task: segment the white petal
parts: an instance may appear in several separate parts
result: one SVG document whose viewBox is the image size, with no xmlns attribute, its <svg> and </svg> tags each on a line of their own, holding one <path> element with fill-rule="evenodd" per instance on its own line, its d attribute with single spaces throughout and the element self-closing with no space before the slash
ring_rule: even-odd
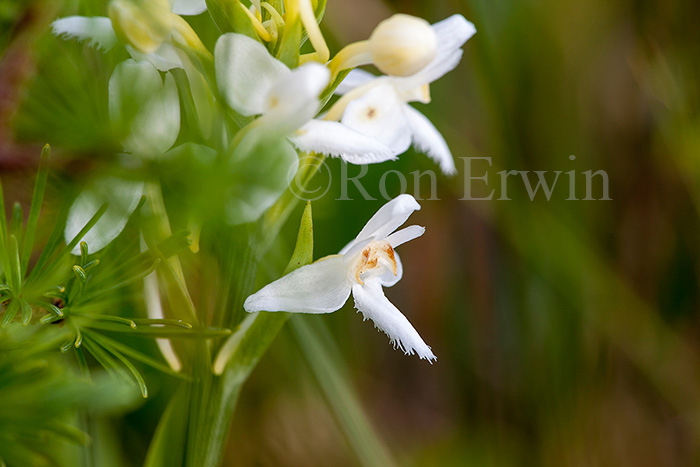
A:
<svg viewBox="0 0 700 467">
<path fill-rule="evenodd" d="M 205 0 L 174 0 L 172 7 L 172 12 L 179 15 L 198 15 L 204 12 L 207 8 Z"/>
<path fill-rule="evenodd" d="M 403 110 L 404 104 L 399 98 L 391 84 L 385 83 L 374 87 L 361 97 L 349 103 L 340 122 L 355 130 L 379 141 L 392 149 L 395 155 L 405 152 L 410 145 L 410 136 Z"/>
<path fill-rule="evenodd" d="M 443 172 L 448 175 L 452 175 L 456 173 L 456 169 L 453 157 L 444 139 L 440 133 L 430 121 L 421 113 L 409 105 L 405 106 L 405 115 L 411 131 L 414 145 L 417 149 L 425 153 L 438 164 Z"/>
<path fill-rule="evenodd" d="M 317 113 L 320 106 L 319 95 L 326 86 L 330 77 L 330 73 L 327 67 L 317 63 L 308 63 L 295 69 L 281 77 L 273 83 L 266 96 L 264 103 L 263 114 L 264 121 L 258 122 L 261 126 L 265 125 L 276 131 L 287 135 L 312 119 Z"/>
<path fill-rule="evenodd" d="M 354 243 L 357 243 L 370 238 L 377 240 L 381 240 L 385 239 L 400 226 L 404 223 L 413 212 L 420 209 L 420 206 L 412 195 L 408 194 L 402 194 L 382 206 L 368 222 L 358 235 Z"/>
<path fill-rule="evenodd" d="M 389 337 L 392 343 L 400 348 L 407 354 L 416 354 L 422 359 L 426 359 L 430 361 L 436 360 L 436 357 L 407 319 L 385 296 L 378 281 L 369 281 L 364 285 L 354 284 L 352 290 L 356 308 L 363 313 L 364 317 L 372 320 L 377 328 L 385 332 Z"/>
<path fill-rule="evenodd" d="M 166 152 L 175 142 L 179 133 L 180 125 L 180 115 L 179 102 L 176 83 L 172 75 L 167 73 L 161 87 L 146 101 L 136 116 L 131 126 L 131 133 L 123 142 L 124 149 L 129 152 L 146 157 L 160 156 Z"/>
<path fill-rule="evenodd" d="M 266 106 L 266 100 L 272 85 L 289 72 L 288 68 L 269 54 L 264 45 L 244 35 L 233 33 L 228 33 L 221 36 L 217 41 L 215 48 L 215 66 L 217 83 L 222 96 L 229 106 L 244 116 L 250 116 L 263 113 Z"/>
<path fill-rule="evenodd" d="M 462 53 L 461 47 L 471 36 L 475 34 L 476 30 L 473 24 L 460 15 L 454 15 L 446 19 L 433 25 L 433 27 L 438 37 L 438 51 L 434 59 L 428 65 L 418 72 L 411 76 L 403 78 L 394 78 L 397 85 L 406 89 L 413 88 L 430 83 L 438 79 L 456 67 L 461 59 Z"/>
<path fill-rule="evenodd" d="M 83 191 L 74 202 L 69 211 L 64 232 L 66 242 L 70 242 L 96 213 L 104 203 L 108 203 L 108 209 L 90 231 L 81 239 L 88 244 L 90 253 L 97 252 L 106 246 L 119 235 L 128 221 L 130 216 L 139 204 L 143 190 L 143 182 L 127 181 L 111 177 L 97 180 Z M 80 249 L 78 245 L 73 249 L 72 254 L 80 254 Z"/>
<path fill-rule="evenodd" d="M 356 131 L 338 122 L 319 120 L 310 120 L 298 130 L 289 138 L 296 147 L 305 152 L 313 152 L 340 157 L 347 162 L 355 164 L 363 164 L 376 163 L 395 159 L 393 151 L 382 143 L 370 137 Z"/>
<path fill-rule="evenodd" d="M 269 284 L 256 293 L 248 297 L 243 305 L 247 312 L 268 311 L 277 311 L 311 313 L 326 313 L 338 310 L 346 302 L 351 290 L 351 286 L 348 277 L 348 270 L 341 256 L 333 256 L 302 267 L 283 277 Z"/>
<path fill-rule="evenodd" d="M 126 48 L 132 58 L 136 60 L 144 60 L 149 62 L 160 71 L 164 72 L 176 68 L 183 68 L 182 60 L 175 49 L 171 44 L 164 42 L 155 52 L 148 54 L 140 52 L 131 46 L 127 44 Z"/>
<path fill-rule="evenodd" d="M 368 83 L 372 80 L 376 78 L 376 76 L 368 72 L 361 69 L 354 69 L 349 73 L 335 90 L 335 94 L 342 95 L 348 92 L 353 89 Z"/>
<path fill-rule="evenodd" d="M 459 48 L 476 33 L 476 29 L 473 23 L 467 20 L 462 15 L 456 14 L 432 25 L 433 29 L 436 33 L 440 49 L 446 50 Z"/>
<path fill-rule="evenodd" d="M 376 278 L 381 284 L 382 286 L 386 287 L 390 287 L 396 284 L 402 278 L 403 274 L 403 267 L 402 262 L 398 253 L 394 252 L 394 258 L 396 262 L 397 270 L 396 276 L 391 270 L 387 270 Z"/>
<path fill-rule="evenodd" d="M 105 17 L 94 17 L 72 16 L 55 20 L 52 24 L 52 32 L 57 36 L 75 39 L 80 42 L 88 40 L 90 45 L 97 48 L 105 51 L 111 48 L 118 42 L 112 26 L 110 19 Z"/>
<path fill-rule="evenodd" d="M 412 225 L 403 229 L 393 233 L 386 238 L 386 240 L 394 249 L 403 244 L 407 242 L 423 235 L 425 231 L 424 227 L 416 225 Z"/>
</svg>

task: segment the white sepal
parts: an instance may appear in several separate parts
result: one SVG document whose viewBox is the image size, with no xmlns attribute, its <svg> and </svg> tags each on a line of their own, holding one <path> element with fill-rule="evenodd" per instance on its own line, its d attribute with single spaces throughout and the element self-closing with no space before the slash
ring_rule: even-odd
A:
<svg viewBox="0 0 700 467">
<path fill-rule="evenodd" d="M 266 100 L 272 85 L 289 72 L 288 68 L 281 62 L 272 57 L 262 44 L 242 34 L 228 33 L 221 36 L 217 41 L 215 48 L 215 65 L 217 85 L 222 96 L 228 105 L 242 115 L 247 116 L 262 114 L 268 106 Z"/>
<path fill-rule="evenodd" d="M 312 313 L 327 313 L 335 311 L 342 307 L 349 297 L 351 290 L 351 285 L 347 276 L 348 272 L 341 256 L 333 256 L 302 267 L 266 286 L 256 293 L 248 297 L 243 305 L 247 312 L 266 311 L 278 311 Z"/>
<path fill-rule="evenodd" d="M 129 218 L 139 204 L 143 191 L 143 182 L 129 181 L 111 177 L 96 180 L 81 193 L 70 208 L 67 218 L 64 234 L 66 242 L 70 242 L 97 212 L 104 203 L 109 203 L 106 211 L 93 227 L 81 240 L 87 243 L 91 254 L 102 249 L 114 240 L 124 228 Z M 70 253 L 80 255 L 80 248 L 78 244 Z"/>
<path fill-rule="evenodd" d="M 179 15 L 190 16 L 198 15 L 202 13 L 207 10 L 206 0 L 173 0 L 172 3 L 172 12 Z"/>
</svg>

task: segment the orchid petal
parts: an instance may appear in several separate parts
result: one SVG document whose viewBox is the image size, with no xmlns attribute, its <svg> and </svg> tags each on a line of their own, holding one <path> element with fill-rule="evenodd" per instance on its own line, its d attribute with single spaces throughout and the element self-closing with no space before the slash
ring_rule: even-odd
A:
<svg viewBox="0 0 700 467">
<path fill-rule="evenodd" d="M 264 124 L 262 120 L 259 124 L 284 134 L 290 133 L 312 119 L 319 110 L 320 103 L 318 97 L 327 84 L 330 77 L 329 69 L 319 63 L 308 63 L 293 70 L 273 83 L 265 97 L 263 112 Z"/>
<path fill-rule="evenodd" d="M 338 95 L 342 95 L 353 89 L 366 84 L 377 77 L 370 73 L 361 69 L 354 69 L 347 75 L 336 89 L 334 93 Z"/>
<path fill-rule="evenodd" d="M 362 285 L 353 285 L 352 290 L 356 308 L 361 312 L 366 319 L 371 319 L 377 328 L 386 333 L 394 346 L 398 346 L 407 354 L 417 354 L 422 360 L 435 361 L 436 357 L 404 315 L 386 298 L 381 288 L 381 284 L 375 280 Z"/>
<path fill-rule="evenodd" d="M 205 0 L 174 0 L 172 3 L 172 12 L 179 15 L 191 16 L 198 15 L 202 13 L 207 10 L 207 6 Z"/>
<path fill-rule="evenodd" d="M 161 79 L 161 75 L 149 62 L 143 61 L 126 60 L 117 66 L 109 81 L 109 105 L 110 117 L 126 134 L 122 143 L 126 151 L 148 157 L 160 155 L 169 149 L 177 138 L 180 127 L 180 118 L 179 101 L 176 84 L 172 75 L 166 73 L 165 82 Z"/>
<path fill-rule="evenodd" d="M 425 231 L 425 227 L 420 226 L 416 225 L 412 225 L 400 230 L 395 232 L 386 237 L 386 240 L 394 249 L 403 244 L 409 241 L 419 237 L 423 235 Z"/>
<path fill-rule="evenodd" d="M 138 206 L 143 192 L 143 182 L 130 181 L 109 177 L 95 181 L 80 194 L 71 207 L 68 214 L 64 233 L 66 241 L 70 242 L 90 220 L 104 203 L 108 203 L 108 207 L 104 214 L 82 239 L 88 244 L 91 253 L 101 250 L 117 237 L 124 228 L 130 216 Z M 79 245 L 72 250 L 73 254 L 80 255 L 80 249 Z"/>
<path fill-rule="evenodd" d="M 132 58 L 136 60 L 141 60 L 150 62 L 154 67 L 163 72 L 178 68 L 183 68 L 183 63 L 175 48 L 171 44 L 164 42 L 155 52 L 147 54 L 140 52 L 130 45 L 126 44 L 126 48 Z"/>
<path fill-rule="evenodd" d="M 245 310 L 249 312 L 266 311 L 279 311 L 309 313 L 327 313 L 335 311 L 342 307 L 350 295 L 351 286 L 347 277 L 348 271 L 341 256 L 333 256 L 302 267 L 262 288 L 261 290 L 247 298 L 244 304 Z"/>
<path fill-rule="evenodd" d="M 392 150 L 380 142 L 368 136 L 362 134 L 338 122 L 319 120 L 310 120 L 298 130 L 289 138 L 298 149 L 307 152 L 314 152 L 339 157 L 347 162 L 355 164 L 363 164 L 376 163 L 396 159 Z"/>
<path fill-rule="evenodd" d="M 411 130 L 414 145 L 419 150 L 425 153 L 439 165 L 443 173 L 447 175 L 452 175 L 456 173 L 456 169 L 453 157 L 444 139 L 440 133 L 430 121 L 421 113 L 407 104 L 405 110 L 406 119 Z"/>
<path fill-rule="evenodd" d="M 456 14 L 447 18 L 432 25 L 433 29 L 437 35 L 441 50 L 445 50 L 459 48 L 476 33 L 476 29 L 473 23 L 467 20 L 461 14 Z"/>
<path fill-rule="evenodd" d="M 104 51 L 111 49 L 118 42 L 110 19 L 106 17 L 93 17 L 71 16 L 55 20 L 51 25 L 53 34 L 60 37 L 75 39 L 81 42 L 87 40 L 90 45 Z"/>
<path fill-rule="evenodd" d="M 289 73 L 289 69 L 281 62 L 272 57 L 262 44 L 242 34 L 228 33 L 221 36 L 217 41 L 215 48 L 215 66 L 217 83 L 221 94 L 223 98 L 229 106 L 244 116 L 251 116 L 263 113 L 267 106 L 266 100 L 269 92 L 274 83 Z"/>
<path fill-rule="evenodd" d="M 420 206 L 412 195 L 408 194 L 402 194 L 382 206 L 367 223 L 356 238 L 355 243 L 365 240 L 371 237 L 377 240 L 381 240 L 386 238 L 407 220 L 410 215 L 416 210 L 420 210 Z"/>
<path fill-rule="evenodd" d="M 380 282 L 382 286 L 386 287 L 390 287 L 396 284 L 402 278 L 403 274 L 403 266 L 400 258 L 398 253 L 394 252 L 394 258 L 396 262 L 396 275 L 390 270 L 386 270 L 380 275 L 375 278 Z"/>
<path fill-rule="evenodd" d="M 405 152 L 410 145 L 410 134 L 406 130 L 406 121 L 403 112 L 403 103 L 397 95 L 393 87 L 388 82 L 374 87 L 361 97 L 349 103 L 340 122 L 355 130 L 379 141 L 392 149 L 395 155 Z"/>
</svg>

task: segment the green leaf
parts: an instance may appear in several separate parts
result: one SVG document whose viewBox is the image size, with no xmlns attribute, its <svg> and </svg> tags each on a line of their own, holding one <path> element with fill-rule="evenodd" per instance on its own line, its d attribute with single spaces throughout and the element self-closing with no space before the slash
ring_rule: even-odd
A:
<svg viewBox="0 0 700 467">
<path fill-rule="evenodd" d="M 0 327 L 4 328 L 8 326 L 12 322 L 20 308 L 20 304 L 18 300 L 13 300 L 4 310 L 3 316 L 0 322 Z"/>
<path fill-rule="evenodd" d="M 186 385 L 181 385 L 170 401 L 158 424 L 156 431 L 150 444 L 146 459 L 143 467 L 166 467 L 182 465 L 183 450 L 176 447 L 185 446 L 185 438 L 189 416 L 188 393 Z"/>
<path fill-rule="evenodd" d="M 291 68 L 296 68 L 299 63 L 299 58 L 302 39 L 302 24 L 298 14 L 294 20 L 288 20 L 282 32 L 276 57 L 287 66 Z"/>
<path fill-rule="evenodd" d="M 236 372 L 240 373 L 244 380 L 258 362 L 288 318 L 289 314 L 281 312 L 272 313 L 260 312 L 247 316 L 234 334 L 225 344 L 220 351 L 214 365 L 214 372 L 222 375 L 228 365 L 236 368 Z M 313 261 L 313 228 L 311 203 L 307 202 L 302 218 L 295 248 L 284 274 L 287 274 L 304 265 L 309 264 Z"/>
<path fill-rule="evenodd" d="M 24 239 L 22 250 L 22 270 L 26 271 L 29 260 L 31 256 L 34 241 L 35 237 L 46 185 L 48 176 L 48 167 L 47 162 L 50 155 L 50 147 L 47 143 L 42 150 L 39 168 L 37 175 L 28 219 Z"/>
<path fill-rule="evenodd" d="M 352 389 L 344 364 L 331 337 L 322 340 L 321 336 L 328 336 L 328 330 L 323 327 L 322 323 L 305 320 L 303 316 L 296 316 L 290 322 L 306 360 L 309 365 L 340 425 L 363 466 L 375 466 L 380 467 L 397 465 L 392 459 L 388 450 L 382 443 L 379 437 L 373 429 L 361 406 L 357 396 Z"/>
</svg>

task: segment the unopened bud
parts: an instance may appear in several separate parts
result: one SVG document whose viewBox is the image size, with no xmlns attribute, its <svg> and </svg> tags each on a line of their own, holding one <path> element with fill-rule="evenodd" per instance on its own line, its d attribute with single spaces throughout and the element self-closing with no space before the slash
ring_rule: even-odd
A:
<svg viewBox="0 0 700 467">
<path fill-rule="evenodd" d="M 135 48 L 139 52 L 147 54 L 154 52 L 169 36 L 173 27 L 173 16 L 167 1 L 159 0 L 154 1 L 138 0 L 112 0 L 109 5 L 108 13 L 114 29 L 119 39 Z"/>
<path fill-rule="evenodd" d="M 369 42 L 372 61 L 379 70 L 386 74 L 396 76 L 409 76 L 419 71 L 434 59 L 437 52 L 437 36 L 430 24 L 423 19 L 403 14 L 396 14 L 379 24 L 370 37 Z"/>
</svg>

